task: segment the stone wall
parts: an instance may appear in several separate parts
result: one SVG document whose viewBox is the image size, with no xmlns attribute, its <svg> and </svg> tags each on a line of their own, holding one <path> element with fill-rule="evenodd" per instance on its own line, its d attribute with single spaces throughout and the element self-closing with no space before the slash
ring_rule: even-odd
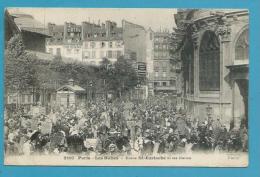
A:
<svg viewBox="0 0 260 177">
<path fill-rule="evenodd" d="M 130 22 L 123 20 L 122 24 L 123 30 L 123 39 L 124 43 L 125 53 L 130 51 L 131 52 L 136 52 L 137 62 L 145 62 L 146 58 L 146 49 L 145 51 L 146 45 L 146 32 L 144 28 L 145 27 L 139 26 L 141 25 L 134 24 Z"/>
<path fill-rule="evenodd" d="M 187 109 L 187 113 L 200 120 L 205 120 L 207 116 L 206 108 L 209 106 L 212 107 L 213 113 L 213 118 L 219 118 L 228 128 L 231 120 L 235 119 L 238 124 L 245 114 L 245 106 L 243 101 L 243 97 L 239 91 L 235 86 L 234 81 L 231 77 L 229 66 L 234 64 L 235 48 L 236 40 L 243 29 L 247 28 L 248 24 L 248 11 L 244 10 L 226 11 L 216 12 L 212 10 L 204 10 L 201 13 L 199 9 L 193 15 L 193 25 L 190 26 L 192 35 L 192 41 L 194 45 L 194 58 L 193 56 L 194 64 L 194 94 L 186 93 L 185 99 L 185 106 Z M 220 91 L 201 91 L 199 87 L 199 53 L 200 45 L 203 35 L 207 31 L 213 31 L 218 38 L 220 46 Z"/>
</svg>

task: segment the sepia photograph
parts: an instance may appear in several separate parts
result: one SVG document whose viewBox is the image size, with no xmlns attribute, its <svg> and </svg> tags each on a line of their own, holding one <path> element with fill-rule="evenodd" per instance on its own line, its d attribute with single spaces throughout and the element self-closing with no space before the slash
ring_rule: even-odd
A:
<svg viewBox="0 0 260 177">
<path fill-rule="evenodd" d="M 249 52 L 249 9 L 208 9 L 140 8 L 41 8 L 11 7 L 4 10 L 4 148 L 4 165 L 86 166 L 174 166 L 197 167 L 247 167 L 249 162 L 248 155 L 248 128 Z"/>
</svg>

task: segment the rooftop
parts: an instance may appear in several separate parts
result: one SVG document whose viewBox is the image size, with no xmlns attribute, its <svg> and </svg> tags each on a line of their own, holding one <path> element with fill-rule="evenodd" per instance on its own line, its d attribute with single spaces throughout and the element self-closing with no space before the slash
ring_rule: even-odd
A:
<svg viewBox="0 0 260 177">
<path fill-rule="evenodd" d="M 119 40 L 123 40 L 122 36 L 113 36 L 105 37 L 107 36 L 103 37 L 88 37 L 84 38 L 88 40 L 86 41 L 108 41 Z"/>
<path fill-rule="evenodd" d="M 62 90 L 67 89 L 74 92 L 85 92 L 85 89 L 77 85 L 72 85 L 74 86 L 70 85 L 63 85 L 63 86 L 57 89 L 57 91 L 61 91 Z"/>
<path fill-rule="evenodd" d="M 31 15 L 19 12 L 14 12 L 10 14 L 14 19 L 14 21 L 18 28 L 22 31 L 27 31 L 36 33 L 44 35 L 49 36 L 48 31 L 44 26 L 43 24 L 42 24 L 38 21 L 34 19 Z"/>
</svg>

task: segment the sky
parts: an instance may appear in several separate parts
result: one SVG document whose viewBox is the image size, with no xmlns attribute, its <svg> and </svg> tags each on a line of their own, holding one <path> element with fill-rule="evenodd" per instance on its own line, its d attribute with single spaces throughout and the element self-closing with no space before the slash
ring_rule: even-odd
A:
<svg viewBox="0 0 260 177">
<path fill-rule="evenodd" d="M 11 8 L 9 12 L 16 11 L 23 12 L 31 15 L 37 20 L 46 25 L 49 22 L 57 24 L 64 24 L 65 21 L 69 22 L 73 22 L 80 25 L 82 21 L 87 21 L 94 22 L 97 24 L 100 19 L 101 23 L 109 20 L 117 22 L 118 26 L 122 26 L 121 23 L 122 19 L 144 26 L 147 30 L 150 26 L 154 31 L 159 31 L 165 29 L 172 31 L 172 29 L 175 25 L 174 19 L 174 15 L 177 10 L 175 9 L 165 9 L 167 8 L 159 9 L 155 9 L 149 8 L 151 9 L 135 8 L 132 9 L 126 8 L 121 9 L 117 8 L 79 8 Z"/>
</svg>

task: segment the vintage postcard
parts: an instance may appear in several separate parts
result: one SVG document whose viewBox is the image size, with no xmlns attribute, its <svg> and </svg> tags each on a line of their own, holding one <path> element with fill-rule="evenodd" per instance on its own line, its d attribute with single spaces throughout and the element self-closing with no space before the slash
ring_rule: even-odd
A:
<svg viewBox="0 0 260 177">
<path fill-rule="evenodd" d="M 4 135 L 4 165 L 121 166 L 163 166 L 248 167 L 248 118 L 249 28 L 249 11 L 245 9 L 200 9 L 90 8 L 17 8 L 5 8 L 4 20 L 5 24 L 5 52 Z"/>
</svg>

